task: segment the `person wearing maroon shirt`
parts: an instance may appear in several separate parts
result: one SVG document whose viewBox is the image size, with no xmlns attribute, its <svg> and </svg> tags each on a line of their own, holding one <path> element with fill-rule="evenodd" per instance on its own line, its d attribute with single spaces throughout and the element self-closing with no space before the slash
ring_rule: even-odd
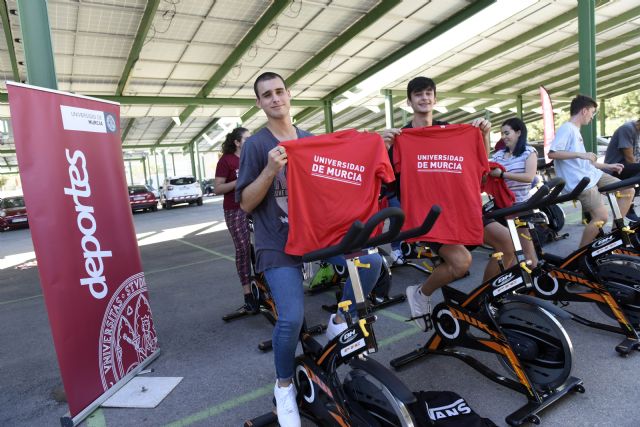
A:
<svg viewBox="0 0 640 427">
<path fill-rule="evenodd" d="M 472 259 L 471 254 L 463 244 L 448 244 L 430 243 L 430 247 L 438 254 L 442 261 L 433 271 L 424 283 L 407 287 L 407 297 L 410 307 L 412 317 L 420 328 L 425 331 L 430 327 L 431 295 L 438 289 L 465 275 L 471 265 Z M 414 113 L 411 121 L 406 124 L 405 128 L 415 128 L 431 126 L 436 124 L 433 118 L 433 110 L 436 103 L 436 84 L 432 79 L 420 76 L 409 81 L 407 88 L 407 104 L 412 108 Z M 508 230 L 504 226 L 494 221 L 484 223 L 484 242 L 490 246 L 496 251 L 504 254 L 503 261 L 506 266 L 510 266 L 514 258 L 514 252 Z M 477 118 L 471 124 L 478 127 L 482 132 L 487 157 L 490 152 L 490 136 L 491 124 L 487 119 Z M 491 258 L 484 270 L 483 282 L 499 273 L 499 265 L 495 259 Z M 402 129 L 392 128 L 383 131 L 383 138 L 387 146 L 391 147 L 395 141 L 395 137 L 401 133 Z M 412 197 L 402 193 L 399 197 Z"/>
<path fill-rule="evenodd" d="M 222 146 L 222 155 L 217 164 L 214 183 L 216 195 L 224 195 L 223 207 L 225 222 L 230 233 L 235 247 L 235 258 L 237 271 L 243 290 L 245 305 L 240 309 L 248 312 L 257 313 L 260 308 L 251 291 L 250 280 L 250 242 L 249 223 L 246 214 L 235 200 L 235 190 L 239 167 L 241 150 L 246 139 L 251 135 L 249 131 L 242 127 L 237 127 L 231 132 L 227 134 Z"/>
</svg>

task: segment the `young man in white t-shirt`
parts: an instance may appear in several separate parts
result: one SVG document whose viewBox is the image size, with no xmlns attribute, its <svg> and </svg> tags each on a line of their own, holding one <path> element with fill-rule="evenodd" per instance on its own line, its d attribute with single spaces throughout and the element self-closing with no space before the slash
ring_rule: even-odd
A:
<svg viewBox="0 0 640 427">
<path fill-rule="evenodd" d="M 597 222 L 601 221 L 606 223 L 608 219 L 608 213 L 598 189 L 602 187 L 620 181 L 603 171 L 614 173 L 620 173 L 625 166 L 619 163 L 606 164 L 597 162 L 597 154 L 586 151 L 580 131 L 581 126 L 588 125 L 596 114 L 597 103 L 590 97 L 583 95 L 578 95 L 571 101 L 570 112 L 571 118 L 558 129 L 550 146 L 549 157 L 554 160 L 554 166 L 557 175 L 565 180 L 565 191 L 570 192 L 584 176 L 591 178 L 588 186 L 579 197 L 583 212 L 588 212 L 592 218 L 585 227 L 580 244 L 580 248 L 591 242 L 598 234 Z M 633 189 L 626 189 L 621 191 L 622 197 L 617 200 L 623 218 L 629 209 L 634 193 Z"/>
</svg>

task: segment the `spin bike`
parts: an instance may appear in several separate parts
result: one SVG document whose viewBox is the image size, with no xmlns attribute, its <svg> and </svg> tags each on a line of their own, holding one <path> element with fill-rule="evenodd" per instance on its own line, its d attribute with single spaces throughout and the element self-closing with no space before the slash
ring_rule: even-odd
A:
<svg viewBox="0 0 640 427">
<path fill-rule="evenodd" d="M 254 311 L 246 310 L 244 306 L 233 312 L 222 317 L 223 321 L 228 322 L 248 316 L 252 315 L 261 314 L 274 326 L 278 316 L 276 307 L 272 297 L 263 273 L 257 273 L 255 269 L 256 262 L 254 236 L 254 231 L 253 220 L 249 217 L 250 245 L 250 286 L 254 299 L 258 304 L 258 310 Z M 258 343 L 258 347 L 262 352 L 270 351 L 272 347 L 271 339 Z M 326 329 L 326 325 L 320 324 L 315 326 L 308 328 L 309 333 L 314 334 L 320 334 Z"/>
<path fill-rule="evenodd" d="M 573 349 L 570 339 L 556 317 L 567 319 L 569 315 L 549 302 L 515 292 L 532 287 L 530 275 L 531 271 L 525 260 L 514 222 L 507 218 L 508 227 L 514 247 L 517 262 L 514 266 L 504 269 L 501 252 L 493 255 L 498 261 L 501 271 L 497 276 L 480 285 L 468 294 L 448 286 L 442 288 L 444 302 L 436 305 L 431 314 L 424 320 L 433 322 L 435 332 L 425 345 L 391 361 L 393 368 L 399 368 L 432 354 L 452 356 L 463 361 L 491 380 L 525 395 L 529 402 L 505 418 L 508 425 L 519 426 L 526 422 L 540 424 L 539 412 L 573 391 L 584 392 L 582 380 L 571 376 Z M 500 218 L 534 209 L 545 197 L 557 195 L 561 189 L 554 188 L 551 194 L 548 186 L 544 185 L 527 201 L 513 206 L 488 213 L 488 218 Z M 505 377 L 456 347 L 461 347 L 496 354 L 499 360 L 514 379 Z"/>
<path fill-rule="evenodd" d="M 593 321 L 568 311 L 574 321 L 589 327 L 624 335 L 625 339 L 615 348 L 619 355 L 626 356 L 635 349 L 640 349 L 640 340 L 638 323 L 640 319 L 640 284 L 636 278 L 635 282 L 627 276 L 640 273 L 638 269 L 640 259 L 615 253 L 614 251 L 630 249 L 628 235 L 621 218 L 617 229 L 598 238 L 588 245 L 563 258 L 544 252 L 539 241 L 534 237 L 533 242 L 539 262 L 533 273 L 533 289 L 527 291 L 539 298 L 551 301 L 565 307 L 571 302 L 594 302 L 600 310 L 618 322 L 618 327 Z M 576 199 L 589 183 L 589 178 L 584 177 L 571 193 L 555 198 L 547 198 L 538 207 L 544 207 Z M 523 217 L 522 221 L 516 220 L 517 226 L 526 226 L 531 231 L 534 226 L 535 218 Z M 616 202 L 611 204 L 619 218 L 619 210 Z M 613 184 L 615 190 L 618 184 Z"/>
<path fill-rule="evenodd" d="M 421 226 L 398 234 L 404 220 L 404 213 L 398 208 L 387 208 L 377 213 L 364 225 L 358 221 L 353 224 L 339 244 L 303 255 L 303 261 L 323 259 L 344 253 L 353 288 L 358 316 L 357 320 L 350 317 L 348 311 L 351 301 L 340 302 L 348 327 L 323 347 L 309 334 L 304 325 L 300 334 L 303 353 L 296 358 L 294 381 L 298 392 L 298 402 L 301 415 L 322 426 L 352 426 L 356 427 L 399 426 L 425 426 L 430 424 L 427 409 L 404 384 L 387 369 L 368 355 L 377 351 L 377 344 L 373 328 L 376 317 L 369 312 L 357 270 L 358 266 L 367 267 L 359 262 L 360 256 L 376 252 L 375 246 L 387 243 L 397 236 L 408 238 L 424 234 L 432 227 L 440 212 L 440 207 L 434 206 Z M 263 426 L 275 423 L 277 419 L 276 413 L 272 412 L 245 422 L 245 427 Z M 389 218 L 394 218 L 394 224 L 388 231 L 376 237 L 369 238 L 376 226 Z M 350 367 L 342 381 L 337 371 L 342 364 Z"/>
</svg>

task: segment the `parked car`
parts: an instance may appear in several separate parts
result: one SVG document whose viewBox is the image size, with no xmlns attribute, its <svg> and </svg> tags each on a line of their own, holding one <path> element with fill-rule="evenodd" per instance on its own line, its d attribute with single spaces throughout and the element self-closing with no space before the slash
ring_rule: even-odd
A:
<svg viewBox="0 0 640 427">
<path fill-rule="evenodd" d="M 203 204 L 203 194 L 200 185 L 193 176 L 178 176 L 176 177 L 167 177 L 164 182 L 160 196 L 160 200 L 163 208 L 170 209 L 175 205 L 181 203 L 196 204 L 199 206 Z"/>
<path fill-rule="evenodd" d="M 0 231 L 18 228 L 29 227 L 28 222 L 27 211 L 23 196 L 15 196 L 13 197 L 7 197 L 0 199 Z"/>
<path fill-rule="evenodd" d="M 201 181 L 201 185 L 204 195 L 213 195 L 215 194 L 214 189 L 214 179 L 206 179 Z"/>
<path fill-rule="evenodd" d="M 158 200 L 154 194 L 147 186 L 143 185 L 133 185 L 128 187 L 129 199 L 131 208 L 133 212 L 137 210 L 142 210 L 157 211 L 158 207 Z"/>
</svg>

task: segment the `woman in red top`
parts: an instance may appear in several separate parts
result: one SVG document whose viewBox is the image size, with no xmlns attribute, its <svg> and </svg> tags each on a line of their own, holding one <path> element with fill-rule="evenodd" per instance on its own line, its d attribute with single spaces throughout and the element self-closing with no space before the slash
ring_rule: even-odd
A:
<svg viewBox="0 0 640 427">
<path fill-rule="evenodd" d="M 238 127 L 227 135 L 222 145 L 222 155 L 217 164 L 215 176 L 215 194 L 224 196 L 223 206 L 225 221 L 235 246 L 236 267 L 243 289 L 245 304 L 242 309 L 256 313 L 259 308 L 251 292 L 250 281 L 250 248 L 249 225 L 246 214 L 235 200 L 236 181 L 238 176 L 240 154 L 244 142 L 251 134 L 246 128 Z"/>
</svg>

